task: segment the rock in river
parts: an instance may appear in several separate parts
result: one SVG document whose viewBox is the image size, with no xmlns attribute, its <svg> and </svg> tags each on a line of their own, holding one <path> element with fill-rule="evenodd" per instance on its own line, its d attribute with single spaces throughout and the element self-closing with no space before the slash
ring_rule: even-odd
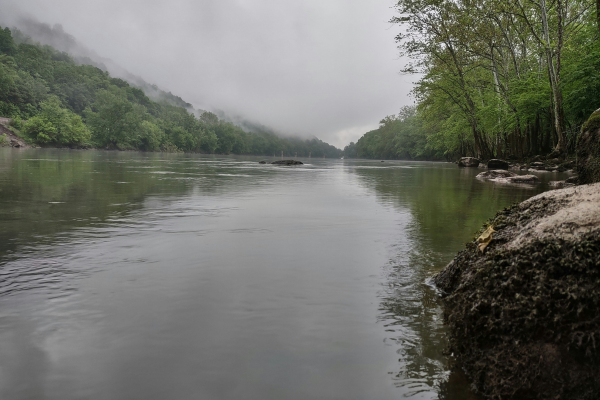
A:
<svg viewBox="0 0 600 400">
<path fill-rule="evenodd" d="M 534 175 L 519 175 L 513 172 L 508 171 L 499 169 L 500 170 L 490 170 L 480 173 L 475 178 L 488 180 L 501 183 L 526 184 L 535 184 L 539 183 L 539 178 Z"/>
<path fill-rule="evenodd" d="M 480 160 L 476 158 L 472 157 L 463 157 L 459 160 L 458 165 L 458 167 L 473 167 L 475 168 L 479 166 L 480 162 Z"/>
<path fill-rule="evenodd" d="M 509 163 L 506 161 L 498 159 L 492 159 L 488 161 L 487 165 L 488 169 L 503 169 L 507 170 L 509 167 Z"/>
<path fill-rule="evenodd" d="M 481 179 L 489 179 L 487 180 L 502 178 L 507 178 L 517 176 L 517 174 L 516 173 L 501 169 L 496 169 L 498 170 L 489 170 L 481 173 L 476 176 L 476 178 Z"/>
<path fill-rule="evenodd" d="M 303 165 L 303 163 L 299 161 L 289 159 L 291 160 L 279 160 L 271 162 L 271 164 L 276 165 L 284 165 L 288 166 L 295 165 Z"/>
</svg>

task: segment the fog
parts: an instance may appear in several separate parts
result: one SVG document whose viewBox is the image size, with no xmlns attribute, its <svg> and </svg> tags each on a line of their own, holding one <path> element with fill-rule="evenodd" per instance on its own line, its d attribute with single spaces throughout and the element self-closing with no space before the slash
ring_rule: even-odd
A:
<svg viewBox="0 0 600 400">
<path fill-rule="evenodd" d="M 222 111 L 260 123 L 288 135 L 315 136 L 341 148 L 367 131 L 375 128 L 384 116 L 397 113 L 401 106 L 413 103 L 409 95 L 414 77 L 398 74 L 402 66 L 394 39 L 400 28 L 388 22 L 395 14 L 393 0 L 285 0 L 52 0 L 0 0 L 0 18 L 5 24 L 25 15 L 51 25 L 59 24 L 81 44 L 143 79 L 177 95 L 197 108 Z"/>
</svg>

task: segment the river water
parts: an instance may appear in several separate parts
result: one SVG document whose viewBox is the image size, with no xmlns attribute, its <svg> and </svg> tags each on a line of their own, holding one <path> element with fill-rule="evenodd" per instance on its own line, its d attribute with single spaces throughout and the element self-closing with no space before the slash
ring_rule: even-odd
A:
<svg viewBox="0 0 600 400">
<path fill-rule="evenodd" d="M 305 166 L 287 167 L 257 164 L 261 158 L 120 152 L 0 149 L 0 399 L 83 399 L 184 399 L 463 399 L 471 396 L 460 373 L 449 373 L 450 361 L 444 356 L 445 336 L 437 294 L 427 283 L 497 210 L 548 189 L 547 182 L 565 177 L 554 173 L 539 174 L 544 183 L 534 187 L 500 185 L 473 179 L 480 170 L 460 169 L 453 164 L 416 162 L 304 159 Z"/>
</svg>

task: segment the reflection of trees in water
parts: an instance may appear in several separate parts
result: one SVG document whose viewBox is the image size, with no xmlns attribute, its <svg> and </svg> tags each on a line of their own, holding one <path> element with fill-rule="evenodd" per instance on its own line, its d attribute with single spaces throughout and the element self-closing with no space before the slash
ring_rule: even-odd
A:
<svg viewBox="0 0 600 400">
<path fill-rule="evenodd" d="M 460 170 L 452 166 L 411 163 L 415 168 L 390 167 L 353 169 L 363 185 L 374 191 L 382 203 L 403 211 L 410 210 L 412 222 L 407 232 L 410 248 L 390 248 L 392 258 L 387 266 L 387 285 L 382 292 L 379 319 L 388 333 L 387 342 L 395 348 L 399 357 L 398 370 L 392 372 L 395 384 L 409 390 L 412 395 L 425 391 L 436 391 L 442 400 L 471 399 L 468 384 L 460 372 L 448 373 L 449 361 L 443 353 L 446 344 L 445 331 L 438 297 L 434 290 L 426 284 L 427 279 L 449 262 L 481 225 L 497 211 L 517 201 L 521 201 L 535 194 L 539 189 L 500 187 L 475 180 L 476 171 Z"/>
<path fill-rule="evenodd" d="M 441 313 L 434 290 L 426 285 L 426 280 L 431 274 L 431 253 L 423 249 L 413 248 L 400 260 L 391 260 L 387 267 L 387 285 L 381 293 L 381 299 L 379 321 L 384 325 L 388 337 L 387 341 L 395 348 L 399 357 L 398 368 L 392 375 L 396 385 L 408 389 L 410 394 L 434 390 L 446 379 L 447 363 L 446 358 L 442 353 L 444 346 L 444 330 L 441 319 Z"/>
</svg>

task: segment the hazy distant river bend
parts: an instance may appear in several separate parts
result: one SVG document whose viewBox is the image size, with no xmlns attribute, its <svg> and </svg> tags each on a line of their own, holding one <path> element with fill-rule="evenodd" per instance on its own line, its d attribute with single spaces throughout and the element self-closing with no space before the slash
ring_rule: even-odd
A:
<svg viewBox="0 0 600 400">
<path fill-rule="evenodd" d="M 473 179 L 478 170 L 458 169 L 454 164 L 307 159 L 302 167 L 281 167 L 258 164 L 259 158 L 118 152 L 0 149 L 0 399 L 81 399 L 399 399 L 464 399 L 468 386 L 457 376 L 448 374 L 448 360 L 443 356 L 444 332 L 436 296 L 425 280 L 444 266 L 482 224 L 498 210 L 547 189 L 547 181 L 561 178 L 555 174 L 540 175 L 544 183 L 536 187 L 499 186 Z"/>
</svg>

